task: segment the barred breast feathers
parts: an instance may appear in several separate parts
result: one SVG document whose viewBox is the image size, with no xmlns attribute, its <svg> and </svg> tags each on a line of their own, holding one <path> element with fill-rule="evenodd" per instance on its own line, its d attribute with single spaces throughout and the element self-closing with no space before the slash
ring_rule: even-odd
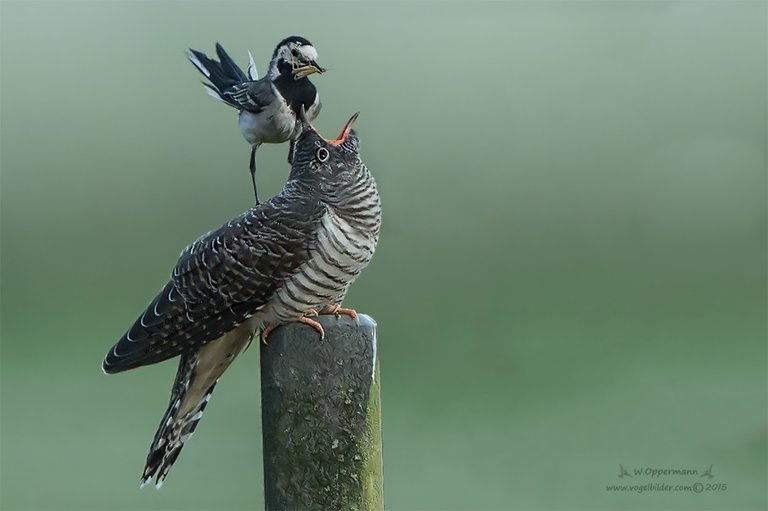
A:
<svg viewBox="0 0 768 511">
<path fill-rule="evenodd" d="M 319 200 L 327 205 L 317 229 L 308 246 L 310 258 L 280 286 L 271 302 L 271 314 L 281 321 L 291 321 L 311 309 L 319 309 L 326 305 L 340 304 L 348 289 L 371 260 L 378 241 L 381 219 L 381 206 L 375 182 L 363 165 L 353 180 L 320 187 L 320 191 L 300 182 L 285 187 L 292 193 L 319 195 Z"/>
<path fill-rule="evenodd" d="M 375 237 L 379 234 L 381 219 L 381 208 L 380 199 L 375 181 L 372 175 L 365 165 L 359 162 L 359 168 L 351 181 L 342 183 L 334 183 L 334 186 L 326 191 L 329 203 L 347 223 L 360 231 Z"/>
</svg>

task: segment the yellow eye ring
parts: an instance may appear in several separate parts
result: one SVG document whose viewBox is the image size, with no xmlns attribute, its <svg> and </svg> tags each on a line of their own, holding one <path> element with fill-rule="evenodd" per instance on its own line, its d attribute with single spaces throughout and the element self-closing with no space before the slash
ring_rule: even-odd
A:
<svg viewBox="0 0 768 511">
<path fill-rule="evenodd" d="M 319 162 L 324 162 L 328 160 L 330 156 L 329 152 L 325 147 L 321 147 L 317 149 L 316 153 L 316 157 Z"/>
</svg>

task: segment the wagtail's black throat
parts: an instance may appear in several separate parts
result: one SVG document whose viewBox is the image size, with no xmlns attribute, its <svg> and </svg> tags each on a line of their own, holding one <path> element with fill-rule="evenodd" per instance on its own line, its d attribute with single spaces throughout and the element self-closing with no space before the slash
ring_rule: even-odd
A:
<svg viewBox="0 0 768 511">
<path fill-rule="evenodd" d="M 326 71 L 317 62 L 317 52 L 311 42 L 301 36 L 291 36 L 280 41 L 274 51 L 266 75 L 259 79 L 253 57 L 249 54 L 250 60 L 247 74 L 233 61 L 220 44 L 216 42 L 217 61 L 198 51 L 190 49 L 187 55 L 190 61 L 211 83 L 204 83 L 207 93 L 239 111 L 239 127 L 244 138 L 251 144 L 250 169 L 256 203 L 259 202 L 255 179 L 256 162 L 254 153 L 262 143 L 282 143 L 290 140 L 288 160 L 292 161 L 295 140 L 300 131 L 297 121 L 301 108 L 305 109 L 307 118 L 311 121 L 319 114 L 321 105 L 317 89 L 307 77 L 313 74 Z"/>
</svg>

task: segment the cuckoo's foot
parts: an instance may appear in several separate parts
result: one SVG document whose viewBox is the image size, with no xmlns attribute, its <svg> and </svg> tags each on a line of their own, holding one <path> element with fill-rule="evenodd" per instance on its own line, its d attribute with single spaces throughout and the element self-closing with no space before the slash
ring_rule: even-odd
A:
<svg viewBox="0 0 768 511">
<path fill-rule="evenodd" d="M 325 334 L 322 325 L 318 322 L 310 318 L 309 316 L 318 316 L 319 314 L 315 309 L 309 309 L 304 316 L 300 317 L 297 321 L 308 325 L 315 329 L 320 335 L 321 339 L 324 339 Z M 261 331 L 260 337 L 263 344 L 267 344 L 268 337 L 271 333 L 279 325 L 273 325 L 267 324 Z"/>
<path fill-rule="evenodd" d="M 275 329 L 276 325 L 269 325 L 269 323 L 266 327 L 262 328 L 260 336 L 261 340 L 262 343 L 266 345 L 267 343 L 267 339 L 271 332 Z"/>
<path fill-rule="evenodd" d="M 325 336 L 324 330 L 321 324 L 305 315 L 298 319 L 298 322 L 303 323 L 310 326 L 316 330 L 320 335 L 321 341 Z"/>
<path fill-rule="evenodd" d="M 345 315 L 349 316 L 357 322 L 359 321 L 357 312 L 353 309 L 347 308 L 342 308 L 339 304 L 335 305 L 326 306 L 321 310 L 321 314 L 334 314 L 337 318 L 341 315 Z"/>
</svg>

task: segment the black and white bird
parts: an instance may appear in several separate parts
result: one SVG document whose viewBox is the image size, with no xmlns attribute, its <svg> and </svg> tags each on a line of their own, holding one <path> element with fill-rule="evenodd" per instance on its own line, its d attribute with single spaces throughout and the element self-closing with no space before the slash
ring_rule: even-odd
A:
<svg viewBox="0 0 768 511">
<path fill-rule="evenodd" d="M 185 442 L 195 430 L 220 376 L 257 333 L 265 342 L 271 330 L 282 323 L 297 321 L 307 324 L 324 336 L 322 326 L 311 317 L 318 314 L 347 314 L 356 318 L 355 310 L 340 307 L 350 285 L 371 260 L 378 241 L 381 221 L 380 199 L 374 179 L 359 157 L 359 140 L 350 127 L 357 115 L 351 117 L 336 140 L 324 140 L 305 118 L 300 123 L 303 130 L 297 139 L 291 172 L 282 192 L 192 243 L 181 254 L 171 278 L 122 338 L 108 352 L 102 366 L 105 373 L 115 373 L 181 356 L 169 404 L 150 449 L 141 482 L 161 485 Z"/>
<path fill-rule="evenodd" d="M 280 41 L 274 51 L 266 75 L 259 80 L 253 57 L 249 54 L 248 75 L 244 73 L 225 51 L 220 44 L 216 42 L 217 61 L 198 51 L 190 49 L 187 54 L 190 61 L 211 83 L 204 83 L 207 93 L 239 111 L 238 119 L 240 131 L 247 142 L 251 144 L 250 169 L 256 202 L 258 198 L 255 177 L 256 166 L 255 153 L 261 144 L 291 142 L 288 158 L 290 164 L 295 139 L 298 134 L 297 121 L 300 109 L 304 108 L 309 121 L 314 120 L 319 113 L 321 106 L 318 91 L 307 76 L 326 71 L 317 62 L 318 54 L 311 42 L 301 36 L 291 36 Z"/>
</svg>

